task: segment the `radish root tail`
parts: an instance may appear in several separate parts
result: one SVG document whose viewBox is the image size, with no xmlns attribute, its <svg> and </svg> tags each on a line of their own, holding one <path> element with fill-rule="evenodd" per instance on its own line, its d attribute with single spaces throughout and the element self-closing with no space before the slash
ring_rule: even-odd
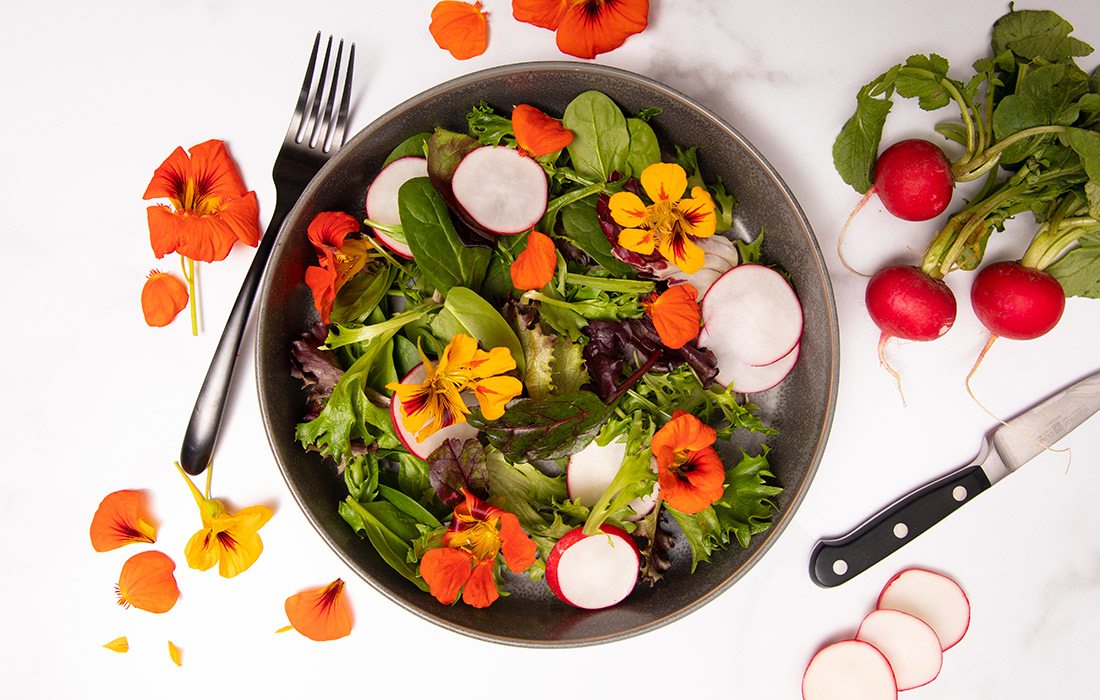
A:
<svg viewBox="0 0 1100 700">
<path fill-rule="evenodd" d="M 861 272 L 853 268 L 848 262 L 844 256 L 843 251 L 843 243 L 850 225 L 856 216 L 875 192 L 873 185 L 863 196 L 849 215 L 840 233 L 837 244 L 837 251 L 838 257 L 841 263 L 849 272 L 869 279 L 871 275 Z"/>
<path fill-rule="evenodd" d="M 885 333 L 881 333 L 878 345 L 878 356 L 880 364 L 891 376 L 895 381 L 897 390 L 903 407 L 907 406 L 902 384 L 901 376 L 890 364 L 886 357 L 885 352 L 886 344 L 891 337 Z"/>
</svg>

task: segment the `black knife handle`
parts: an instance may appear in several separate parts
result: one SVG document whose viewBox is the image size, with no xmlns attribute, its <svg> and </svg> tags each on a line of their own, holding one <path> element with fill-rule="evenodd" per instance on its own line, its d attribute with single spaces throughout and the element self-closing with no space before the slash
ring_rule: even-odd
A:
<svg viewBox="0 0 1100 700">
<path fill-rule="evenodd" d="M 845 582 L 866 570 L 930 528 L 991 486 L 980 465 L 968 466 L 928 483 L 898 500 L 846 535 L 817 542 L 810 559 L 810 576 L 819 586 L 832 587 Z"/>
</svg>

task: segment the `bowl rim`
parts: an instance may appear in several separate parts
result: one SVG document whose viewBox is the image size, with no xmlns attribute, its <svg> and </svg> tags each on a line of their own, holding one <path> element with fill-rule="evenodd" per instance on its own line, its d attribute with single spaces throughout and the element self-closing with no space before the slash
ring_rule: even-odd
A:
<svg viewBox="0 0 1100 700">
<path fill-rule="evenodd" d="M 622 631 L 565 640 L 533 640 L 501 633 L 491 633 L 441 618 L 396 596 L 350 559 L 306 506 L 301 493 L 292 480 L 274 440 L 268 403 L 262 390 L 260 357 L 263 334 L 261 330 L 266 316 L 270 276 L 265 274 L 261 291 L 254 345 L 254 371 L 265 435 L 281 475 L 298 507 L 314 529 L 343 562 L 380 594 L 421 618 L 454 632 L 483 641 L 527 648 L 574 648 L 628 639 L 664 626 L 694 612 L 727 591 L 754 567 L 783 534 L 801 505 L 817 473 L 829 438 L 838 400 L 840 357 L 839 323 L 833 287 L 818 240 L 802 207 L 778 172 L 757 148 L 724 119 L 695 99 L 659 81 L 621 68 L 573 61 L 528 61 L 495 66 L 454 77 L 420 92 L 379 115 L 364 126 L 331 157 L 309 183 L 286 217 L 277 235 L 300 216 L 300 211 L 327 176 L 360 141 L 367 139 L 378 126 L 436 95 L 473 83 L 523 72 L 567 71 L 601 75 L 636 84 L 689 106 L 724 131 L 755 159 L 790 206 L 806 235 L 815 269 L 826 297 L 825 310 L 828 334 L 826 346 L 830 351 L 825 409 L 805 475 L 787 508 L 779 514 L 757 549 L 737 569 L 704 594 L 673 612 Z M 280 235 L 273 246 L 272 257 L 290 243 Z"/>
</svg>

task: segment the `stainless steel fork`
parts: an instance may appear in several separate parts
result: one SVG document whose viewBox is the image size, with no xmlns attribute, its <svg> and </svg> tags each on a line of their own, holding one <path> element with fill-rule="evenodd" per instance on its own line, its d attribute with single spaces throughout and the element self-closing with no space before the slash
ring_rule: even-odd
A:
<svg viewBox="0 0 1100 700">
<path fill-rule="evenodd" d="M 191 475 L 201 474 L 210 463 L 225 407 L 236 361 L 253 302 L 276 238 L 285 218 L 310 181 L 328 159 L 344 142 L 351 91 L 355 45 L 350 43 L 342 85 L 340 81 L 344 42 L 340 40 L 333 55 L 333 37 L 328 38 L 320 71 L 314 82 L 314 73 L 321 43 L 321 32 L 317 33 L 297 104 L 288 130 L 274 164 L 273 175 L 276 191 L 276 204 L 267 228 L 259 243 L 212 359 L 210 366 L 197 398 L 181 449 L 180 464 Z"/>
</svg>

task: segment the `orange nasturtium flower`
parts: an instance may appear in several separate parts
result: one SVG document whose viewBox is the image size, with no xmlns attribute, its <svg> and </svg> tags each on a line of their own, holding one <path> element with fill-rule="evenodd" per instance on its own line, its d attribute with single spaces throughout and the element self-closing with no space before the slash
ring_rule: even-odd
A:
<svg viewBox="0 0 1100 700">
<path fill-rule="evenodd" d="M 464 602 L 476 608 L 483 608 L 492 604 L 499 596 L 493 573 L 498 554 L 502 554 L 505 563 L 512 572 L 521 573 L 535 562 L 536 546 L 523 530 L 514 514 L 491 506 L 463 489 L 466 500 L 455 508 L 453 518 L 443 538 L 443 546 L 427 551 L 420 561 L 420 572 L 434 597 L 443 604 L 454 604 L 461 593 Z"/>
<path fill-rule="evenodd" d="M 450 52 L 455 59 L 464 60 L 480 55 L 486 50 L 488 39 L 488 27 L 487 16 L 480 1 L 472 3 L 453 0 L 443 0 L 435 5 L 431 13 L 430 33 L 439 47 Z"/>
<path fill-rule="evenodd" d="M 353 626 L 353 616 L 350 604 L 344 594 L 345 584 L 340 578 L 322 587 L 301 592 L 287 598 L 284 608 L 291 627 L 303 635 L 315 641 L 328 641 L 338 639 L 349 635 Z"/>
<path fill-rule="evenodd" d="M 120 490 L 107 495 L 101 502 L 93 517 L 90 529 L 90 537 L 93 548 L 98 552 L 109 551 L 131 543 L 152 543 L 156 541 L 156 529 L 149 509 L 147 494 L 139 490 Z"/>
<path fill-rule="evenodd" d="M 528 234 L 525 248 L 517 257 L 510 267 L 510 273 L 513 286 L 517 289 L 526 290 L 541 289 L 553 279 L 557 264 L 557 257 L 556 250 L 552 238 L 532 229 Z"/>
<path fill-rule="evenodd" d="M 151 270 L 148 275 L 141 294 L 141 304 L 145 320 L 148 325 L 154 327 L 162 327 L 168 325 L 187 305 L 189 298 L 187 286 L 175 276 L 156 270 Z"/>
<path fill-rule="evenodd" d="M 503 416 L 505 404 L 522 392 L 523 386 L 518 379 L 502 374 L 515 369 L 516 363 L 507 347 L 496 347 L 487 352 L 478 348 L 477 340 L 460 332 L 454 336 L 434 366 L 421 352 L 426 375 L 423 382 L 405 384 L 394 382 L 385 385 L 400 399 L 403 425 L 421 441 L 440 429 L 456 423 L 466 422 L 469 411 L 460 393 L 472 389 L 485 419 L 492 420 Z"/>
<path fill-rule="evenodd" d="M 348 239 L 347 235 L 360 231 L 359 222 L 349 214 L 334 211 L 318 213 L 307 227 L 307 237 L 314 246 L 318 255 L 319 265 L 308 267 L 305 273 L 305 281 L 313 294 L 315 305 L 323 323 L 329 322 L 336 295 L 346 282 L 361 270 L 367 262 L 370 244 L 363 238 Z"/>
<path fill-rule="evenodd" d="M 536 158 L 556 152 L 572 143 L 574 136 L 573 132 L 562 125 L 561 121 L 553 118 L 536 108 L 526 104 L 520 104 L 513 109 L 511 120 L 518 147 L 523 152 Z"/>
<path fill-rule="evenodd" d="M 658 250 L 662 257 L 688 274 L 698 271 L 704 263 L 704 251 L 691 239 L 709 237 L 715 234 L 717 221 L 713 200 L 705 188 L 697 186 L 692 189 L 690 198 L 684 198 L 687 188 L 687 175 L 682 166 L 672 163 L 655 163 L 645 168 L 640 175 L 641 185 L 653 204 L 646 205 L 638 195 L 625 190 L 613 194 L 608 202 L 612 219 L 625 228 L 619 234 L 618 243 L 626 249 L 645 255 Z"/>
<path fill-rule="evenodd" d="M 198 506 L 202 522 L 202 528 L 192 536 L 186 545 L 184 552 L 188 565 L 192 568 L 205 571 L 218 564 L 221 577 L 229 578 L 245 571 L 257 560 L 264 548 L 257 531 L 272 517 L 272 510 L 264 506 L 250 506 L 234 514 L 228 512 L 220 501 L 209 497 L 211 467 L 208 468 L 206 490 L 206 495 L 202 494 L 176 462 L 176 467 L 187 483 Z"/>
<path fill-rule="evenodd" d="M 513 0 L 513 16 L 517 20 L 555 31 L 557 47 L 563 52 L 581 58 L 591 59 L 597 55 L 618 48 L 631 36 L 645 30 L 648 24 L 649 0 Z"/>
<path fill-rule="evenodd" d="M 133 556 L 124 563 L 116 589 L 118 604 L 124 607 L 133 607 L 153 613 L 164 613 L 171 609 L 179 598 L 179 590 L 173 574 L 176 565 L 172 559 L 160 551 L 150 550 Z"/>
<path fill-rule="evenodd" d="M 650 444 L 657 463 L 661 498 L 671 507 L 679 511 L 691 514 L 698 513 L 718 500 L 724 492 L 725 469 L 720 458 L 712 446 L 716 438 L 715 430 L 699 421 L 696 417 L 681 410 L 675 410 L 671 420 L 655 433 Z"/>
<path fill-rule="evenodd" d="M 698 336 L 700 329 L 701 313 L 699 305 L 696 301 L 698 292 L 693 285 L 686 283 L 671 287 L 659 295 L 654 295 L 653 299 L 646 304 L 656 330 L 663 344 L 672 349 L 679 349 Z"/>
</svg>

